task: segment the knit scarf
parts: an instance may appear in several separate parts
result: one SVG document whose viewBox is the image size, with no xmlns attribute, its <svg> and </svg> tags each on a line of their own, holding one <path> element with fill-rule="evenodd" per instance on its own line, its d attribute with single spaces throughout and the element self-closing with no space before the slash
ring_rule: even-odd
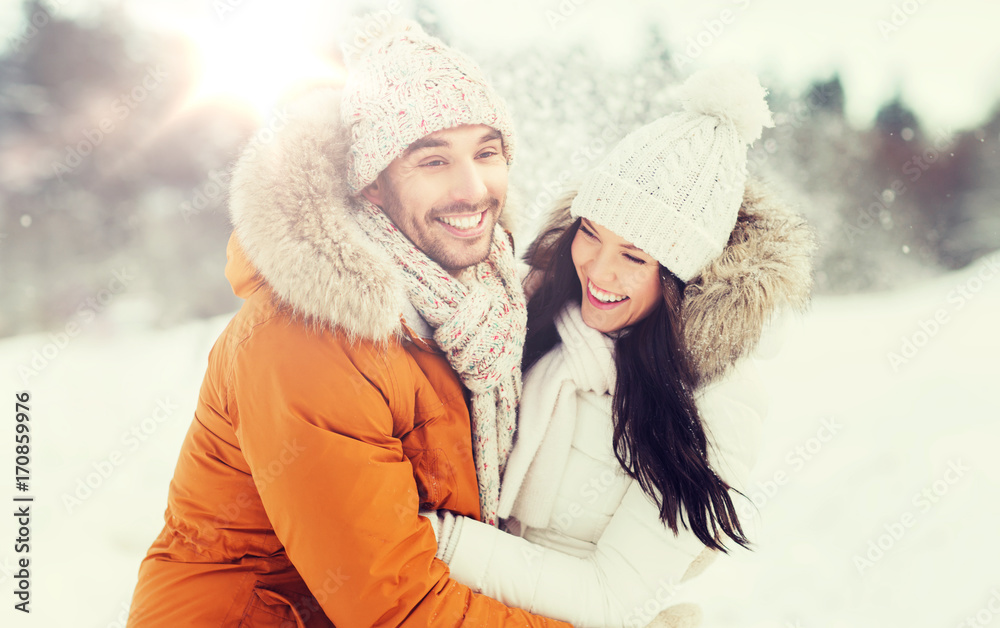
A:
<svg viewBox="0 0 1000 628">
<path fill-rule="evenodd" d="M 518 440 L 503 478 L 500 512 L 502 518 L 513 516 L 525 525 L 536 528 L 549 527 L 562 477 L 566 470 L 579 416 L 578 392 L 597 392 L 597 400 L 606 408 L 609 426 L 612 420 L 612 397 L 616 382 L 616 369 L 614 359 L 614 341 L 606 335 L 589 327 L 583 320 L 579 304 L 570 303 L 560 313 L 554 322 L 561 342 L 535 364 L 525 378 Z"/>
<path fill-rule="evenodd" d="M 479 492 L 482 521 L 496 527 L 500 482 L 512 446 L 521 387 L 521 364 L 527 319 L 525 298 L 515 271 L 513 251 L 507 235 L 501 227 L 495 227 L 492 247 L 486 260 L 463 271 L 461 281 L 453 277 L 412 243 L 377 206 L 362 198 L 356 215 L 358 224 L 371 240 L 388 252 L 399 269 L 409 302 L 434 330 L 433 337 L 464 385 L 472 394 L 471 406 L 472 440 Z"/>
</svg>

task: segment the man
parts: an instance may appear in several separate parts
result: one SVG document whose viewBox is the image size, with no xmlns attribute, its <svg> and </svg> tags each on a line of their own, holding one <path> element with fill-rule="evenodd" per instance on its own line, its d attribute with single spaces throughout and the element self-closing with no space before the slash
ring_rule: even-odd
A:
<svg viewBox="0 0 1000 628">
<path fill-rule="evenodd" d="M 472 62 L 411 24 L 392 29 L 365 49 L 353 68 L 342 97 L 319 93 L 306 100 L 272 144 L 247 150 L 234 173 L 230 204 L 235 230 L 228 247 L 227 277 L 245 302 L 212 349 L 196 412 L 171 483 L 164 527 L 141 566 L 129 626 L 565 626 L 503 605 L 451 580 L 434 535 L 447 532 L 448 516 L 419 517 L 420 508 L 465 514 L 495 525 L 500 474 L 511 444 L 520 385 L 519 369 L 526 316 L 508 236 L 497 224 L 504 206 L 513 141 L 507 110 Z"/>
</svg>

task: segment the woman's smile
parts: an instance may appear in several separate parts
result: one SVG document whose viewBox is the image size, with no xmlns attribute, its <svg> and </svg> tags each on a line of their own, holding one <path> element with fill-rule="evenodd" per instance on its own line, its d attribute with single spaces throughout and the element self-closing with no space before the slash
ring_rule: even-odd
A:
<svg viewBox="0 0 1000 628">
<path fill-rule="evenodd" d="M 591 280 L 588 280 L 588 286 L 587 295 L 591 303 L 596 307 L 603 309 L 611 309 L 621 304 L 629 298 L 628 296 L 615 294 L 597 287 Z"/>
<path fill-rule="evenodd" d="M 638 322 L 650 314 L 662 299 L 662 288 L 659 275 L 659 264 L 650 256 L 616 234 L 598 224 L 584 219 L 580 224 L 571 246 L 572 259 L 580 281 L 581 297 L 581 311 L 585 324 L 604 333 L 611 333 Z"/>
</svg>

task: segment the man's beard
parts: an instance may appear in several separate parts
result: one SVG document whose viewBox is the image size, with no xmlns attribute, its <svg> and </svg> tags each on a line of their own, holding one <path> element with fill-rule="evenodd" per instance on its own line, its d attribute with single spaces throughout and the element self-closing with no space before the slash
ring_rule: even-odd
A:
<svg viewBox="0 0 1000 628">
<path fill-rule="evenodd" d="M 495 197 L 491 196 L 475 204 L 459 202 L 443 207 L 435 207 L 430 210 L 424 220 L 429 224 L 438 222 L 437 218 L 455 215 L 466 215 L 486 212 L 483 220 L 490 224 L 483 236 L 486 240 L 486 245 L 481 255 L 477 255 L 472 259 L 459 259 L 454 250 L 445 243 L 434 240 L 427 242 L 415 242 L 413 236 L 405 230 L 408 225 L 400 225 L 402 221 L 395 218 L 404 216 L 406 212 L 392 184 L 384 187 L 383 211 L 394 223 L 401 232 L 421 251 L 448 272 L 456 272 L 483 262 L 489 255 L 492 248 L 496 223 L 502 210 L 501 201 Z M 434 229 L 427 233 L 439 233 Z"/>
</svg>

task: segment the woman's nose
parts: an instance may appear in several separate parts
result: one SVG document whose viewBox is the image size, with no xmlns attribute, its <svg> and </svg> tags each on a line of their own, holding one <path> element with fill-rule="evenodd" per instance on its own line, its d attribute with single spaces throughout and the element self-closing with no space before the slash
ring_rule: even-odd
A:
<svg viewBox="0 0 1000 628">
<path fill-rule="evenodd" d="M 588 271 L 588 275 L 593 282 L 603 289 L 610 291 L 615 280 L 616 276 L 613 266 L 601 250 L 594 258 L 591 262 Z"/>
</svg>

